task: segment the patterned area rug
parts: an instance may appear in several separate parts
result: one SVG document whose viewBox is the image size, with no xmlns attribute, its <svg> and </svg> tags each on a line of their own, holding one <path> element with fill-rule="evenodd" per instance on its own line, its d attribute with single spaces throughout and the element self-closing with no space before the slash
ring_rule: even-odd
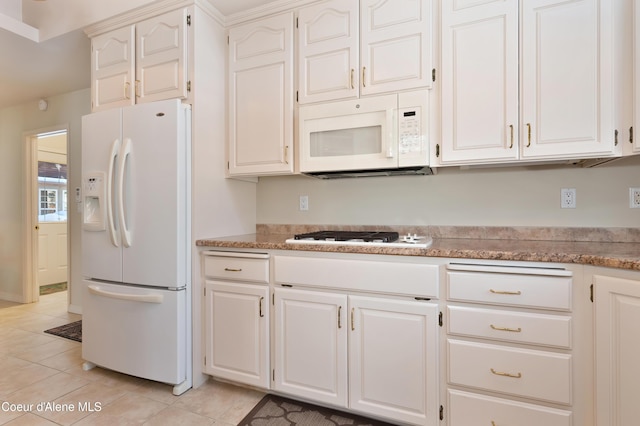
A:
<svg viewBox="0 0 640 426">
<path fill-rule="evenodd" d="M 54 335 L 79 342 L 82 342 L 82 321 L 81 320 L 74 322 L 61 326 L 46 330 L 43 332 Z"/>
<path fill-rule="evenodd" d="M 53 284 L 41 286 L 39 288 L 39 294 L 41 295 L 45 295 L 54 293 L 67 290 L 67 281 L 62 283 Z"/>
<path fill-rule="evenodd" d="M 290 425 L 305 426 L 330 426 L 334 425 L 375 426 L 390 426 L 389 423 L 374 420 L 351 414 L 292 400 L 278 396 L 272 395 L 266 395 L 242 421 L 237 426 L 286 426 Z"/>
</svg>

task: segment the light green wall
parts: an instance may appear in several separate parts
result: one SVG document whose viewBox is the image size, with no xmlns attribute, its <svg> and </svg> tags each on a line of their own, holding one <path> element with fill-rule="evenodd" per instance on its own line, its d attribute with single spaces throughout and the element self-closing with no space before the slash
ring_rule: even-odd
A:
<svg viewBox="0 0 640 426">
<path fill-rule="evenodd" d="M 609 164 L 590 169 L 571 166 L 494 167 L 462 170 L 458 168 L 442 168 L 433 176 L 423 176 L 363 178 L 324 181 L 306 177 L 278 177 L 260 178 L 258 186 L 258 206 L 257 223 L 270 224 L 420 225 L 455 226 L 545 226 L 610 227 L 640 227 L 640 209 L 630 209 L 628 198 L 629 187 L 640 187 L 640 156 L 618 160 Z M 577 188 L 577 209 L 560 209 L 560 188 Z M 309 212 L 298 212 L 299 195 L 309 195 Z"/>
<path fill-rule="evenodd" d="M 3 202 L 0 211 L 0 299 L 22 301 L 24 248 L 23 235 L 23 227 L 28 219 L 28 212 L 23 212 L 23 197 L 29 195 L 23 193 L 23 185 L 25 161 L 23 155 L 25 140 L 25 133 L 60 126 L 69 126 L 69 148 L 68 155 L 70 192 L 80 184 L 81 134 L 81 116 L 90 112 L 90 88 L 78 91 L 48 98 L 49 106 L 46 111 L 39 111 L 36 100 L 12 107 L 0 110 L 0 190 Z M 75 197 L 70 197 L 69 214 L 71 247 L 70 270 L 72 281 L 80 276 L 80 265 L 74 264 L 73 260 L 79 258 L 79 253 L 73 253 L 79 250 L 79 237 L 79 217 L 73 201 Z"/>
</svg>

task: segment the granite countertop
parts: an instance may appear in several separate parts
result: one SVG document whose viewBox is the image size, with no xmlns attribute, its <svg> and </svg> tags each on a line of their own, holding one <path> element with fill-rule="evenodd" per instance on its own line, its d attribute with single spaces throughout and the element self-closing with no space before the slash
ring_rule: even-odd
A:
<svg viewBox="0 0 640 426">
<path fill-rule="evenodd" d="M 428 249 L 333 245 L 291 244 L 284 242 L 295 233 L 299 233 L 300 229 L 286 228 L 287 232 L 272 232 L 283 231 L 282 227 L 259 227 L 255 234 L 206 239 L 201 239 L 196 242 L 197 247 L 312 251 L 435 257 L 563 263 L 573 263 L 640 271 L 640 240 L 635 240 L 640 230 L 618 229 L 610 230 L 575 228 L 568 237 L 567 228 L 557 229 L 553 231 L 529 228 L 481 228 L 449 229 L 438 228 L 418 229 L 420 235 L 432 235 L 433 243 Z M 557 240 L 557 238 L 573 239 L 570 241 Z M 304 233 L 311 228 L 304 228 Z M 467 238 L 460 237 L 467 234 Z"/>
</svg>

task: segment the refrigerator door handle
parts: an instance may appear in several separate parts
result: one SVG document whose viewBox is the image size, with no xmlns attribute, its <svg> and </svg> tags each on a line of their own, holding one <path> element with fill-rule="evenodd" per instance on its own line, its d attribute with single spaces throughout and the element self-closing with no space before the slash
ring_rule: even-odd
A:
<svg viewBox="0 0 640 426">
<path fill-rule="evenodd" d="M 106 197 L 107 207 L 106 205 L 108 223 L 110 238 L 112 243 L 115 247 L 119 247 L 119 239 L 116 231 L 114 219 L 113 192 L 112 190 L 113 180 L 118 153 L 120 146 L 120 139 L 115 139 L 112 144 L 112 148 L 110 154 L 107 183 Z"/>
<path fill-rule="evenodd" d="M 121 234 L 123 239 L 122 243 L 124 247 L 131 247 L 132 243 L 132 234 L 126 221 L 125 202 L 125 194 L 124 192 L 127 185 L 125 181 L 125 167 L 128 160 L 130 160 L 131 152 L 131 139 L 125 137 L 121 148 L 118 169 L 118 180 L 119 186 L 118 191 L 119 203 L 118 207 L 119 215 L 119 222 L 121 230 Z"/>
<path fill-rule="evenodd" d="M 93 285 L 89 285 L 88 288 L 89 292 L 95 295 L 105 297 L 122 300 L 129 301 L 149 303 L 156 303 L 161 304 L 163 301 L 163 295 L 159 294 L 129 294 L 112 292 L 103 290 L 98 287 Z"/>
</svg>

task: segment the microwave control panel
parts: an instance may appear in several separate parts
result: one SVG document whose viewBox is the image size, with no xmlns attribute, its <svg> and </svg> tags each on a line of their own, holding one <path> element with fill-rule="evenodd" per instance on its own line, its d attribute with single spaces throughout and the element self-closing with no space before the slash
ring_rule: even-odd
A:
<svg viewBox="0 0 640 426">
<path fill-rule="evenodd" d="M 402 154 L 418 152 L 422 151 L 422 134 L 421 123 L 422 121 L 420 108 L 405 108 L 399 110 L 399 153 Z"/>
</svg>

